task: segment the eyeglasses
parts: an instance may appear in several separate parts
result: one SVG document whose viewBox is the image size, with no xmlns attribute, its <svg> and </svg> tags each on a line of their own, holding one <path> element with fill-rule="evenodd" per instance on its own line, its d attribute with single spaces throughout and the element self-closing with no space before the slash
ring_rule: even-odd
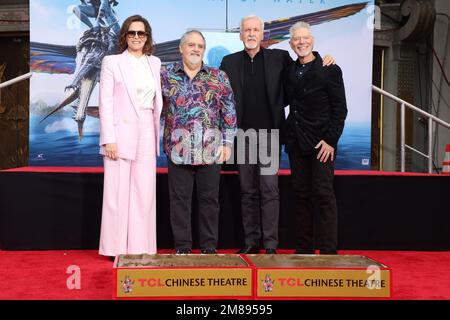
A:
<svg viewBox="0 0 450 320">
<path fill-rule="evenodd" d="M 144 31 L 131 31 L 131 30 L 126 33 L 128 38 L 132 38 L 136 37 L 136 35 L 140 38 L 142 39 L 143 38 L 147 36 L 147 33 Z"/>
</svg>

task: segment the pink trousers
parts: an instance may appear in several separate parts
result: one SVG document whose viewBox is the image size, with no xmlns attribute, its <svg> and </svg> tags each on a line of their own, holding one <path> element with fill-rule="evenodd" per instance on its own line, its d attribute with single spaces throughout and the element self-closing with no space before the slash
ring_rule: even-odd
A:
<svg viewBox="0 0 450 320">
<path fill-rule="evenodd" d="M 104 156 L 104 183 L 102 216 L 99 253 L 106 256 L 115 256 L 121 254 L 156 254 L 156 155 L 155 136 L 152 110 L 141 110 L 141 116 L 138 124 L 139 134 L 137 153 L 135 160 L 119 159 L 115 161 Z"/>
</svg>

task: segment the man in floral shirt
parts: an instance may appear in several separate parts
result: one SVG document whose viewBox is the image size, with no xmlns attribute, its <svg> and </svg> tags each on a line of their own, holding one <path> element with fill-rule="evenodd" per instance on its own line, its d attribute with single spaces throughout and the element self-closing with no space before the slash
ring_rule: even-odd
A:
<svg viewBox="0 0 450 320">
<path fill-rule="evenodd" d="M 174 63 L 162 70 L 161 76 L 164 104 L 162 114 L 164 122 L 164 133 L 163 138 L 164 150 L 168 158 L 168 171 L 170 206 L 170 217 L 175 246 L 177 254 L 190 254 L 192 247 L 191 216 L 191 205 L 194 182 L 196 182 L 199 214 L 199 236 L 201 252 L 207 254 L 216 253 L 218 238 L 219 205 L 218 201 L 221 164 L 230 157 L 233 140 L 236 133 L 236 118 L 234 96 L 227 75 L 219 69 L 205 66 L 203 60 L 205 49 L 205 40 L 200 31 L 193 30 L 185 33 L 180 40 L 181 63 Z"/>
</svg>

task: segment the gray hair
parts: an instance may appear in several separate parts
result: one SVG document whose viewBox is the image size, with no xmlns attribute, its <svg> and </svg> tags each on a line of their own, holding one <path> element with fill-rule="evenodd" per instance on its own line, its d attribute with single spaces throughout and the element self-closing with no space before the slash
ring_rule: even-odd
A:
<svg viewBox="0 0 450 320">
<path fill-rule="evenodd" d="M 311 28 L 310 24 L 309 24 L 305 22 L 299 21 L 300 22 L 296 22 L 294 25 L 293 24 L 289 30 L 290 36 L 291 39 L 293 36 L 293 35 L 297 29 L 304 28 L 309 30 L 311 34 Z"/>
<path fill-rule="evenodd" d="M 191 34 L 195 33 L 201 36 L 204 42 L 205 47 L 206 49 L 206 42 L 205 38 L 202 33 L 199 30 L 193 29 L 192 30 L 186 31 L 182 36 L 180 40 L 180 46 L 182 46 L 187 41 L 187 37 Z"/>
<path fill-rule="evenodd" d="M 240 30 L 242 33 L 243 29 L 243 25 L 246 20 L 253 19 L 255 18 L 256 19 L 260 22 L 261 31 L 263 34 L 264 30 L 264 21 L 259 17 L 255 15 L 249 15 L 242 18 L 240 24 Z"/>
</svg>

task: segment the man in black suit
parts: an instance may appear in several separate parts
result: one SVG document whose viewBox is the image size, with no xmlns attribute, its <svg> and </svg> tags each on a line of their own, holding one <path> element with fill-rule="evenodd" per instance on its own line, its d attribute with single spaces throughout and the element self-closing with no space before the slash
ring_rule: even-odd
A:
<svg viewBox="0 0 450 320">
<path fill-rule="evenodd" d="M 245 46 L 244 50 L 224 57 L 220 68 L 228 74 L 235 97 L 238 128 L 243 130 L 254 129 L 253 134 L 249 130 L 250 141 L 246 139 L 244 149 L 237 147 L 237 154 L 244 152 L 251 158 L 257 156 L 259 147 L 266 148 L 266 154 L 270 154 L 270 147 L 279 145 L 277 130 L 281 128 L 285 120 L 284 111 L 285 106 L 282 83 L 283 69 L 293 61 L 287 51 L 275 49 L 272 50 L 261 48 L 264 32 L 264 23 L 258 16 L 247 16 L 241 20 L 240 37 Z M 278 162 L 274 171 L 269 174 L 261 174 L 261 170 L 269 164 L 261 162 L 260 157 L 256 157 L 256 164 L 251 164 L 248 160 L 243 164 L 238 163 L 238 167 L 241 190 L 241 209 L 245 238 L 245 247 L 238 253 L 259 253 L 262 240 L 266 253 L 272 254 L 276 252 L 278 240 L 279 201 L 278 178 Z M 258 135 L 259 131 L 265 129 L 268 133 L 268 139 L 263 142 Z M 279 160 L 279 148 L 276 148 L 276 154 L 271 154 L 271 159 Z M 239 129 L 238 140 L 242 138 L 243 131 Z"/>
<path fill-rule="evenodd" d="M 287 98 L 290 105 L 290 113 L 287 119 L 286 134 L 286 150 L 289 154 L 291 174 L 296 202 L 296 253 L 303 254 L 313 254 L 315 249 L 314 238 L 314 213 L 313 202 L 318 204 L 318 226 L 317 230 L 320 236 L 318 244 L 321 254 L 337 254 L 337 206 L 333 188 L 334 166 L 337 143 L 342 133 L 347 112 L 345 92 L 341 69 L 336 64 L 327 68 L 322 68 L 322 59 L 318 53 L 313 53 L 314 40 L 308 23 L 298 22 L 290 28 L 290 45 L 299 58 L 286 69 L 284 80 Z"/>
<path fill-rule="evenodd" d="M 236 149 L 238 155 L 238 167 L 241 192 L 241 209 L 245 238 L 245 247 L 238 253 L 260 253 L 261 240 L 267 254 L 275 254 L 278 243 L 279 202 L 278 173 L 280 150 L 279 132 L 283 128 L 285 120 L 284 108 L 286 104 L 283 87 L 283 70 L 293 62 L 288 52 L 284 50 L 261 48 L 261 42 L 264 36 L 264 23 L 259 17 L 252 15 L 242 18 L 240 28 L 240 38 L 244 45 L 244 50 L 224 57 L 220 68 L 228 74 L 235 97 L 238 128 L 243 130 L 238 129 Z M 240 164 L 239 157 L 244 152 L 248 158 L 244 164 Z M 244 135 L 243 129 L 247 138 L 243 146 L 239 147 Z M 260 132 L 268 132 L 265 137 Z M 269 156 L 264 159 L 261 154 Z M 250 161 L 253 157 L 257 161 Z"/>
</svg>

